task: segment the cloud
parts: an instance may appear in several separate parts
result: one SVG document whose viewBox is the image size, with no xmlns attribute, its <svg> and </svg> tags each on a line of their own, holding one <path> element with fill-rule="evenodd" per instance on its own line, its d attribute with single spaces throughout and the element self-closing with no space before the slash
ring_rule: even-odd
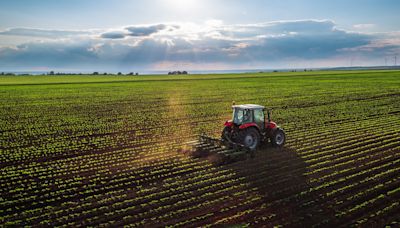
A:
<svg viewBox="0 0 400 228">
<path fill-rule="evenodd" d="M 318 66 L 329 63 L 339 65 L 347 64 L 349 56 L 356 56 L 370 63 L 376 62 L 384 56 L 392 54 L 400 50 L 400 41 L 398 37 L 398 32 L 388 33 L 372 33 L 351 32 L 339 29 L 333 21 L 327 20 L 299 20 L 295 21 L 281 21 L 253 24 L 247 24 L 227 25 L 220 21 L 208 22 L 204 24 L 183 23 L 178 24 L 136 25 L 107 31 L 93 30 L 93 36 L 86 36 L 76 39 L 81 33 L 68 35 L 61 33 L 57 37 L 70 36 L 70 39 L 32 42 L 18 45 L 14 47 L 6 47 L 0 48 L 0 68 L 24 66 L 31 67 L 63 68 L 68 67 L 97 69 L 102 68 L 117 69 L 154 69 L 154 67 L 175 67 L 180 65 L 201 68 L 201 66 L 222 66 L 234 68 L 247 67 L 293 67 L 293 62 Z M 7 31 L 16 31 L 12 29 Z"/>
<path fill-rule="evenodd" d="M 20 45 L 14 48 L 1 48 L 0 51 L 1 66 L 17 67 L 22 66 L 32 67 L 43 66 L 55 67 L 60 66 L 64 67 L 67 66 L 81 66 L 91 64 L 96 64 L 97 56 L 89 48 L 92 44 L 89 42 L 39 42 L 35 43 L 28 43 Z"/>
<path fill-rule="evenodd" d="M 159 25 L 147 26 L 133 26 L 125 28 L 125 29 L 129 31 L 129 36 L 148 36 L 152 34 L 156 33 L 167 28 L 167 26 L 163 24 L 157 24 Z"/>
<path fill-rule="evenodd" d="M 110 31 L 112 32 L 108 32 L 101 34 L 101 38 L 108 39 L 121 39 L 125 38 L 126 34 L 124 32 L 118 31 Z"/>
<path fill-rule="evenodd" d="M 303 33 L 311 34 L 320 33 L 329 33 L 335 30 L 335 23 L 330 20 L 297 20 L 295 21 L 280 21 L 265 23 L 259 25 L 265 32 L 274 33 L 286 33 L 290 32 Z"/>
<path fill-rule="evenodd" d="M 20 36 L 33 37 L 53 38 L 57 38 L 68 37 L 79 35 L 86 35 L 91 34 L 91 32 L 85 31 L 81 31 L 61 30 L 47 30 L 43 29 L 25 28 L 13 28 L 2 31 L 0 31 L 0 35 Z"/>
<path fill-rule="evenodd" d="M 354 27 L 352 28 L 359 29 L 371 29 L 375 27 L 375 24 L 356 24 L 352 26 Z"/>
<path fill-rule="evenodd" d="M 130 36 L 131 37 L 146 37 L 164 30 L 171 32 L 179 28 L 179 27 L 180 26 L 176 25 L 156 24 L 158 25 L 138 26 L 132 26 L 126 27 L 122 30 L 118 31 L 112 31 L 101 34 L 101 38 L 108 39 L 122 39 Z"/>
</svg>

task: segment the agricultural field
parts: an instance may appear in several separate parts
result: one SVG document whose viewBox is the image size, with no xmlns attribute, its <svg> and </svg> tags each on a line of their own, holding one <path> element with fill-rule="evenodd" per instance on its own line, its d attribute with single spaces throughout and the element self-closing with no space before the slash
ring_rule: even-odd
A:
<svg viewBox="0 0 400 228">
<path fill-rule="evenodd" d="M 0 183 L 1 199 L 0 204 L 1 226 L 62 226 L 66 227 L 103 226 L 157 227 L 161 226 L 186 227 L 239 225 L 252 227 L 271 226 L 331 227 L 336 226 L 400 226 L 400 71 L 322 71 L 316 72 L 262 73 L 246 74 L 166 76 L 0 76 L 0 148 L 1 174 Z M 216 166 L 206 159 L 193 158 L 178 152 L 184 142 L 195 139 L 203 132 L 219 138 L 224 122 L 230 118 L 232 100 L 239 104 L 248 103 L 261 104 L 273 109 L 272 119 L 285 129 L 287 137 L 285 147 L 281 149 L 268 146 L 257 151 L 255 157 L 222 166 Z"/>
</svg>

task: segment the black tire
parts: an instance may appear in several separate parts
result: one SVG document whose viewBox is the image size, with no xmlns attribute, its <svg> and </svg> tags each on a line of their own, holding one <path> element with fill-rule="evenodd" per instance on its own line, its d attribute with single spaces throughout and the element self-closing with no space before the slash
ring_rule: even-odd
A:
<svg viewBox="0 0 400 228">
<path fill-rule="evenodd" d="M 270 137 L 271 143 L 272 145 L 277 147 L 281 147 L 285 144 L 286 138 L 285 132 L 282 129 L 278 128 L 273 133 L 271 139 Z"/>
<path fill-rule="evenodd" d="M 230 139 L 230 135 L 231 127 L 225 126 L 221 134 L 221 139 L 227 140 L 229 136 Z"/>
<path fill-rule="evenodd" d="M 249 129 L 242 130 L 239 134 L 240 138 L 240 142 L 245 146 L 249 148 L 251 151 L 255 151 L 258 147 L 260 143 L 260 135 L 258 131 L 254 128 L 247 128 Z"/>
</svg>

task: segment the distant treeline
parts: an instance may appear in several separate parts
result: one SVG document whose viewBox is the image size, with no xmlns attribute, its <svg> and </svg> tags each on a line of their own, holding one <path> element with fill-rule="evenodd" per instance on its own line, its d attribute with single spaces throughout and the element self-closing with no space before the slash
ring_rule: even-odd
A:
<svg viewBox="0 0 400 228">
<path fill-rule="evenodd" d="M 137 76 L 140 74 L 137 72 L 132 72 L 125 74 L 121 72 L 116 73 L 109 73 L 105 72 L 103 73 L 95 71 L 96 72 L 91 73 L 91 75 L 127 75 L 131 76 L 135 75 Z M 58 73 L 60 72 L 55 73 L 54 71 L 50 71 L 47 75 L 64 75 L 68 74 L 69 75 L 90 75 L 90 73 Z"/>
<path fill-rule="evenodd" d="M 186 71 L 171 71 L 173 72 L 168 72 L 168 75 L 186 75 L 189 73 Z"/>
<path fill-rule="evenodd" d="M 9 73 L 1 72 L 0 75 L 5 75 L 9 76 L 18 75 L 31 75 L 29 74 L 21 74 Z"/>
</svg>

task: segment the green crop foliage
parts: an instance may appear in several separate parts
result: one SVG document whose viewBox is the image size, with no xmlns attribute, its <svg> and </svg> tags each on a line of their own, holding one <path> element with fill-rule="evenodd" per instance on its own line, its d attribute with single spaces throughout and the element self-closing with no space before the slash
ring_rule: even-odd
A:
<svg viewBox="0 0 400 228">
<path fill-rule="evenodd" d="M 398 224 L 400 186 L 400 71 L 316 71 L 239 74 L 170 76 L 157 75 L 151 76 L 0 76 L 0 154 L 1 170 L 0 185 L 1 199 L 0 204 L 1 224 L 5 226 L 105 226 L 120 227 L 125 225 L 154 227 L 165 226 L 247 226 L 251 227 L 270 226 L 380 226 Z M 219 138 L 225 120 L 230 119 L 232 102 L 261 104 L 272 109 L 272 119 L 285 129 L 287 136 L 286 147 L 281 150 L 268 146 L 256 153 L 256 158 L 218 167 L 214 166 L 206 159 L 195 159 L 178 152 L 183 142 L 194 140 L 202 132 Z"/>
</svg>

